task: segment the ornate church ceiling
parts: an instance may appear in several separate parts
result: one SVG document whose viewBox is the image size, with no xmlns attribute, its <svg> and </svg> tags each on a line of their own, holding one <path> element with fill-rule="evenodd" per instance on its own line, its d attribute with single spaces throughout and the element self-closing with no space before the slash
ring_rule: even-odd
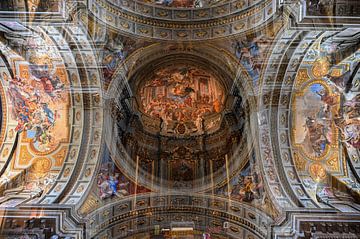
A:
<svg viewBox="0 0 360 239">
<path fill-rule="evenodd" d="M 219 1 L 199 0 L 101 0 L 77 1 L 7 0 L 0 3 L 0 238 L 207 238 L 357 238 L 360 234 L 360 103 L 360 23 L 359 19 L 360 5 L 357 0 L 228 0 Z"/>
</svg>

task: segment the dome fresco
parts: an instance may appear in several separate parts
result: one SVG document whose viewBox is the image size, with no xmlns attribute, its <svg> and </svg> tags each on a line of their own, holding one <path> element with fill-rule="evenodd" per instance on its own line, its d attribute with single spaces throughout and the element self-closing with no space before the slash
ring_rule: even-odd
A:
<svg viewBox="0 0 360 239">
<path fill-rule="evenodd" d="M 54 239 L 176 239 L 267 239 L 358 238 L 360 233 L 360 20 L 359 0 L 108 0 L 1 0 L 0 5 L 0 216 L 0 238 L 12 239 L 27 238 Z"/>
</svg>

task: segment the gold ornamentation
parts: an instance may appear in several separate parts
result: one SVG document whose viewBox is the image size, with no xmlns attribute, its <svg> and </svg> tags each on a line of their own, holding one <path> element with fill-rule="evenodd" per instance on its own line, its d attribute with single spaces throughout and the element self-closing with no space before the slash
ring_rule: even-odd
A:
<svg viewBox="0 0 360 239">
<path fill-rule="evenodd" d="M 91 172 L 92 172 L 91 168 L 87 168 L 85 172 L 85 176 L 87 177 L 91 176 Z"/>
<path fill-rule="evenodd" d="M 76 102 L 79 103 L 81 101 L 81 97 L 79 93 L 76 93 L 74 96 Z"/>
<path fill-rule="evenodd" d="M 101 113 L 98 111 L 96 111 L 95 114 L 95 122 L 98 123 L 100 122 L 101 117 Z"/>
<path fill-rule="evenodd" d="M 293 81 L 293 77 L 292 76 L 288 76 L 287 78 L 286 76 L 285 83 L 286 85 L 290 85 Z"/>
<path fill-rule="evenodd" d="M 300 156 L 296 153 L 294 153 L 294 159 L 296 167 L 299 171 L 305 171 L 306 163 L 306 161 Z"/>
<path fill-rule="evenodd" d="M 74 133 L 74 139 L 77 140 L 79 139 L 80 135 L 80 131 L 78 130 L 77 129 Z"/>
<path fill-rule="evenodd" d="M 177 15 L 177 17 L 181 18 L 185 18 L 189 15 L 185 12 L 178 12 Z"/>
<path fill-rule="evenodd" d="M 220 29 L 216 29 L 214 32 L 216 33 L 214 34 L 221 35 L 223 34 L 227 31 L 223 28 L 218 28 Z"/>
<path fill-rule="evenodd" d="M 285 144 L 287 141 L 287 137 L 286 133 L 281 133 L 280 138 L 281 143 Z"/>
<path fill-rule="evenodd" d="M 98 82 L 97 75 L 96 74 L 92 74 L 91 77 L 91 84 L 96 85 Z"/>
<path fill-rule="evenodd" d="M 130 26 L 128 22 L 126 22 L 122 21 L 121 23 L 120 21 L 120 24 L 123 28 L 128 29 L 130 28 Z"/>
<path fill-rule="evenodd" d="M 217 201 L 213 201 L 211 204 L 212 206 L 220 208 L 224 206 L 223 202 Z"/>
<path fill-rule="evenodd" d="M 207 32 L 205 31 L 200 31 L 196 32 L 196 34 L 197 36 L 202 38 L 207 35 Z"/>
<path fill-rule="evenodd" d="M 92 159 L 94 159 L 96 155 L 97 152 L 94 148 L 91 152 L 90 157 Z"/>
<path fill-rule="evenodd" d="M 106 20 L 110 22 L 114 21 L 113 20 L 113 17 L 111 16 L 106 16 Z"/>
<path fill-rule="evenodd" d="M 61 186 L 60 184 L 56 186 L 54 190 L 54 192 L 59 192 L 61 190 L 62 186 L 62 184 Z"/>
<path fill-rule="evenodd" d="M 14 136 L 14 131 L 15 130 L 11 129 L 9 131 L 9 139 L 11 140 Z"/>
<path fill-rule="evenodd" d="M 8 155 L 9 151 L 9 149 L 7 148 L 5 148 L 2 154 L 3 159 L 4 158 Z"/>
<path fill-rule="evenodd" d="M 63 176 L 66 177 L 68 177 L 70 174 L 71 169 L 70 168 L 66 168 L 64 171 L 64 172 Z"/>
<path fill-rule="evenodd" d="M 7 82 L 9 79 L 9 77 L 7 73 L 5 72 L 2 73 L 3 79 L 3 80 Z"/>
<path fill-rule="evenodd" d="M 160 11 L 159 13 L 158 11 L 158 16 L 163 17 L 167 17 L 168 16 L 168 12 L 166 11 Z"/>
<path fill-rule="evenodd" d="M 77 75 L 74 73 L 72 73 L 71 76 L 71 80 L 73 84 L 76 84 L 78 81 Z M 69 62 L 71 61 L 69 60 L 68 60 Z"/>
<path fill-rule="evenodd" d="M 280 123 L 283 125 L 287 124 L 286 123 L 286 121 L 287 117 L 285 113 L 281 115 L 280 119 Z"/>
<path fill-rule="evenodd" d="M 235 24 L 234 28 L 237 32 L 238 31 L 244 28 L 245 26 L 245 24 L 243 23 L 237 23 L 239 24 Z"/>
<path fill-rule="evenodd" d="M 163 221 L 165 218 L 163 217 L 159 217 L 161 216 L 157 217 L 156 218 L 155 220 L 159 222 Z"/>
<path fill-rule="evenodd" d="M 314 180 L 319 181 L 321 181 L 325 179 L 326 177 L 326 171 L 324 167 L 319 163 L 314 163 L 310 165 L 309 169 L 310 173 Z"/>
<path fill-rule="evenodd" d="M 197 14 L 198 17 L 204 17 L 208 15 L 209 14 L 205 11 L 199 11 Z"/>
<path fill-rule="evenodd" d="M 289 160 L 289 154 L 286 152 L 284 152 L 282 156 L 284 161 L 288 162 Z"/>
<path fill-rule="evenodd" d="M 313 65 L 312 69 L 312 73 L 316 78 L 320 78 L 326 75 L 329 71 L 330 67 L 330 63 L 328 58 L 326 57 L 321 57 L 317 59 L 316 59 Z"/>
<path fill-rule="evenodd" d="M 94 141 L 96 142 L 100 139 L 100 135 L 99 131 L 95 131 L 94 136 Z"/>
<path fill-rule="evenodd" d="M 295 176 L 294 172 L 290 171 L 288 171 L 288 175 L 291 180 L 295 180 Z"/>
<path fill-rule="evenodd" d="M 128 7 L 129 6 L 129 2 L 124 0 L 125 1 L 122 1 L 123 6 Z"/>
<path fill-rule="evenodd" d="M 300 62 L 301 61 L 297 58 L 293 60 L 291 64 L 291 66 L 292 68 L 296 68 Z"/>
<path fill-rule="evenodd" d="M 102 217 L 106 217 L 110 215 L 110 212 L 107 210 L 105 210 L 102 215 L 104 216 Z"/>
<path fill-rule="evenodd" d="M 137 200 L 136 205 L 141 207 L 142 206 L 146 205 L 146 201 L 142 200 L 139 201 L 138 202 Z"/>
<path fill-rule="evenodd" d="M 164 38 L 168 37 L 169 34 L 166 32 L 160 32 L 159 35 Z"/>
<path fill-rule="evenodd" d="M 84 190 L 84 186 L 82 185 L 80 185 L 76 191 L 76 193 L 82 193 Z"/>
<path fill-rule="evenodd" d="M 307 82 L 307 81 L 311 79 L 310 78 L 308 74 L 308 70 L 306 68 L 300 69 L 299 69 L 297 74 L 296 81 L 296 87 L 298 87 L 302 85 Z"/>
<path fill-rule="evenodd" d="M 337 155 L 336 155 L 328 160 L 327 161 L 326 163 L 328 167 L 331 171 L 339 171 L 339 160 Z"/>
<path fill-rule="evenodd" d="M 183 38 L 187 37 L 189 35 L 185 32 L 177 32 L 177 36 Z"/>
<path fill-rule="evenodd" d="M 281 104 L 283 105 L 287 105 L 289 102 L 289 96 L 287 95 L 282 95 L 281 100 Z"/>
<path fill-rule="evenodd" d="M 67 153 L 67 147 L 63 146 L 65 147 L 60 148 L 62 149 L 60 150 L 53 156 L 55 160 L 55 166 L 59 166 L 58 167 L 62 166 L 64 160 Z"/>
<path fill-rule="evenodd" d="M 120 209 L 122 211 L 123 210 L 127 208 L 128 208 L 128 204 L 122 204 L 117 208 Z"/>
<path fill-rule="evenodd" d="M 19 166 L 20 165 L 28 165 L 28 164 L 33 157 L 33 155 L 28 151 L 28 147 L 25 145 L 21 145 L 20 150 Z"/>
<path fill-rule="evenodd" d="M 49 172 L 52 166 L 52 163 L 50 159 L 49 158 L 41 157 L 43 158 L 38 158 L 34 159 L 34 160 L 31 166 L 31 171 L 34 173 L 39 174 L 43 174 Z"/>
<path fill-rule="evenodd" d="M 81 113 L 82 112 L 78 111 L 77 110 L 76 115 L 75 117 L 77 121 L 80 121 L 81 117 Z"/>
<path fill-rule="evenodd" d="M 298 188 L 296 190 L 299 196 L 303 197 L 305 195 L 302 189 Z"/>
<path fill-rule="evenodd" d="M 76 149 L 72 149 L 70 153 L 70 158 L 72 159 L 76 156 L 77 150 Z"/>
<path fill-rule="evenodd" d="M 275 186 L 274 189 L 275 194 L 279 197 L 283 196 L 282 195 L 281 190 L 280 191 L 279 187 Z"/>
<path fill-rule="evenodd" d="M 239 212 L 240 210 L 240 208 L 239 207 L 231 206 L 230 205 L 230 209 L 236 212 Z"/>
<path fill-rule="evenodd" d="M 227 10 L 223 8 L 219 8 L 215 10 L 216 13 L 220 15 L 221 14 L 225 13 L 226 11 Z"/>
<path fill-rule="evenodd" d="M 98 93 L 94 93 L 96 94 L 93 94 L 93 99 L 94 103 L 98 105 L 99 104 L 101 99 L 99 94 Z"/>
<path fill-rule="evenodd" d="M 147 14 L 151 11 L 147 8 L 142 8 L 141 11 L 143 13 Z"/>
<path fill-rule="evenodd" d="M 137 223 L 139 225 L 144 225 L 145 224 L 145 220 L 141 219 L 143 220 L 138 220 Z"/>
<path fill-rule="evenodd" d="M 244 7 L 245 3 L 244 1 L 238 1 L 235 5 L 236 9 L 240 9 Z"/>
</svg>

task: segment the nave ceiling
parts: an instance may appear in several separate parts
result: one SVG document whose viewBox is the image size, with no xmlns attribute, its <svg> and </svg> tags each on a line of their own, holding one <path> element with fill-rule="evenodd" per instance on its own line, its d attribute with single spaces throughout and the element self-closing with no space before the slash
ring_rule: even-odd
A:
<svg viewBox="0 0 360 239">
<path fill-rule="evenodd" d="M 0 4 L 0 72 L 1 113 L 0 150 L 0 206 L 2 227 L 0 237 L 61 238 L 151 238 L 162 229 L 189 223 L 200 236 L 205 231 L 215 238 L 312 238 L 355 238 L 359 235 L 360 169 L 359 153 L 360 143 L 359 101 L 360 73 L 360 22 L 353 17 L 360 9 L 355 1 L 306 1 L 246 0 L 224 1 L 142 1 L 138 0 L 30 1 L 5 1 Z"/>
</svg>

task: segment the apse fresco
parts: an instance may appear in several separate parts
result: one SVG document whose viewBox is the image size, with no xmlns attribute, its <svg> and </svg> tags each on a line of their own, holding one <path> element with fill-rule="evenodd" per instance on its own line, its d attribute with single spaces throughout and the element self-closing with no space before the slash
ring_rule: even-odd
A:
<svg viewBox="0 0 360 239">
<path fill-rule="evenodd" d="M 319 157 L 325 154 L 328 146 L 334 142 L 334 136 L 332 119 L 334 113 L 333 108 L 337 103 L 337 98 L 332 96 L 328 88 L 327 89 L 323 83 L 315 83 L 309 85 L 305 91 L 296 98 L 296 107 L 295 130 L 295 143 L 301 146 L 306 154 L 313 157 Z"/>
<path fill-rule="evenodd" d="M 204 119 L 209 116 L 221 112 L 224 107 L 224 90 L 220 83 L 210 74 L 199 68 L 183 66 L 177 66 L 158 70 L 150 80 L 146 81 L 145 85 L 140 89 L 141 107 L 144 113 L 161 121 L 161 129 L 162 133 L 176 133 L 183 134 L 187 131 L 190 133 L 202 133 L 204 130 Z"/>
</svg>

